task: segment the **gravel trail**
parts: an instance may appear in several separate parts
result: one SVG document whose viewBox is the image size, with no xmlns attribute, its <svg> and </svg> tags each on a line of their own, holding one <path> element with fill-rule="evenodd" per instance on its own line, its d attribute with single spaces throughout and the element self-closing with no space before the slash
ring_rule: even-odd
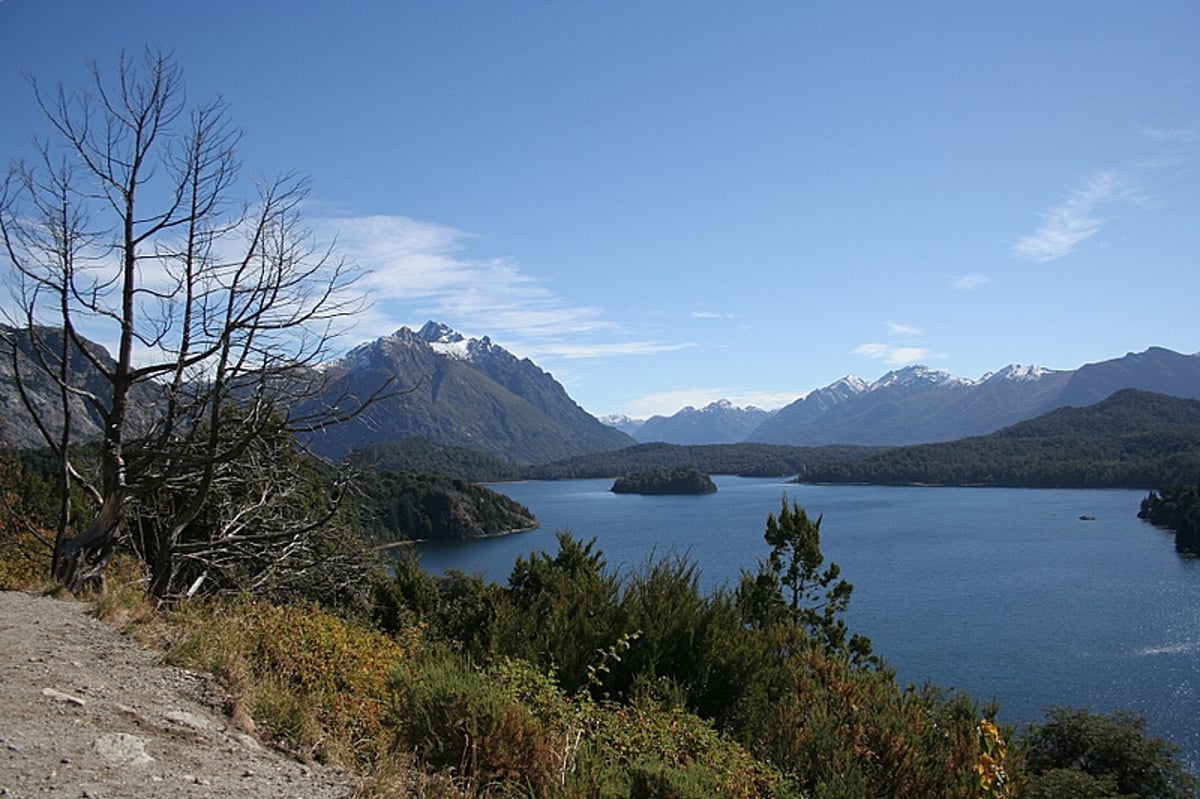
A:
<svg viewBox="0 0 1200 799">
<path fill-rule="evenodd" d="M 171 798 L 247 799 L 275 797 L 329 799 L 353 796 L 356 784 L 350 775 L 330 769 L 308 766 L 258 744 L 253 738 L 233 728 L 220 711 L 220 697 L 209 676 L 163 665 L 160 656 L 88 615 L 87 604 L 0 590 L 0 797 L 72 799 Z"/>
</svg>

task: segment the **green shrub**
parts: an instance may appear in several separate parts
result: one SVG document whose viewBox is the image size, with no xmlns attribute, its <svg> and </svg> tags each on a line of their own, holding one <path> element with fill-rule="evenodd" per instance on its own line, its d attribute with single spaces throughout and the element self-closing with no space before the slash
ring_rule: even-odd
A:
<svg viewBox="0 0 1200 799">
<path fill-rule="evenodd" d="M 1050 786 L 1064 784 L 1072 778 L 1058 772 L 1063 769 L 1079 771 L 1093 778 L 1100 787 L 1111 784 L 1115 790 L 1111 795 L 1164 799 L 1195 799 L 1198 785 L 1197 778 L 1185 770 L 1179 759 L 1180 747 L 1147 733 L 1147 719 L 1126 709 L 1107 714 L 1093 713 L 1085 709 L 1059 707 L 1049 710 L 1045 722 L 1029 725 L 1022 736 L 1028 770 L 1032 772 L 1031 791 L 1049 795 Z"/>
<path fill-rule="evenodd" d="M 392 720 L 399 734 L 398 746 L 415 751 L 426 767 L 435 771 L 453 771 L 468 789 L 502 785 L 531 793 L 542 797 L 561 783 L 571 737 L 566 698 L 548 681 L 537 677 L 528 666 L 510 661 L 495 670 L 479 670 L 459 654 L 434 650 L 394 670 L 392 677 Z"/>
<path fill-rule="evenodd" d="M 414 638 L 400 641 L 311 606 L 279 606 L 248 600 L 225 602 L 213 600 L 185 605 L 174 614 L 176 624 L 185 631 L 168 656 L 171 662 L 215 673 L 224 683 L 228 696 L 228 711 L 241 726 L 261 728 L 277 743 L 307 757 L 350 765 L 373 764 L 390 746 L 392 737 L 387 724 L 388 677 L 395 663 L 405 660 L 418 644 Z"/>
</svg>

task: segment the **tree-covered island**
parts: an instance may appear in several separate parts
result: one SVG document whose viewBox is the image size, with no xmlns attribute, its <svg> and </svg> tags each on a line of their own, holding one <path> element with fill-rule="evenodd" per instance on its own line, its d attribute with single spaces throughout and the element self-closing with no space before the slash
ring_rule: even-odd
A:
<svg viewBox="0 0 1200 799">
<path fill-rule="evenodd" d="M 666 494 L 708 494 L 715 493 L 717 489 L 710 476 L 695 469 L 664 468 L 651 471 L 638 472 L 618 478 L 610 489 L 614 493 L 630 493 L 659 495 Z"/>
</svg>

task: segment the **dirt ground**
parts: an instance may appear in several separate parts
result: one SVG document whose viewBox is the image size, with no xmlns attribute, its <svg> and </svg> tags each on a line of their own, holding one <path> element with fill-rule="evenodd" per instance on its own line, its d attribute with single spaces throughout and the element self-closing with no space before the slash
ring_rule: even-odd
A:
<svg viewBox="0 0 1200 799">
<path fill-rule="evenodd" d="M 0 798 L 64 797 L 88 799 L 206 797 L 214 799 L 295 798 L 329 799 L 352 796 L 356 785 L 350 775 L 330 769 L 308 766 L 261 745 L 232 727 L 220 710 L 221 700 L 209 676 L 163 665 L 160 656 L 88 615 L 87 604 L 0 590 Z"/>
</svg>

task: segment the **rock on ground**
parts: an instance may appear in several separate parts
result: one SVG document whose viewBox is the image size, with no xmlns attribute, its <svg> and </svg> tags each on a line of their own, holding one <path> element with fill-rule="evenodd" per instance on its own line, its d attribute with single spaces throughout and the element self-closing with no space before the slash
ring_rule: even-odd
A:
<svg viewBox="0 0 1200 799">
<path fill-rule="evenodd" d="M 205 797 L 209 799 L 296 798 L 331 799 L 353 795 L 356 786 L 351 776 L 334 770 L 307 766 L 261 745 L 233 728 L 218 710 L 208 676 L 162 665 L 160 657 L 87 614 L 87 604 L 0 590 L 0 798 L 182 799 Z"/>
</svg>

